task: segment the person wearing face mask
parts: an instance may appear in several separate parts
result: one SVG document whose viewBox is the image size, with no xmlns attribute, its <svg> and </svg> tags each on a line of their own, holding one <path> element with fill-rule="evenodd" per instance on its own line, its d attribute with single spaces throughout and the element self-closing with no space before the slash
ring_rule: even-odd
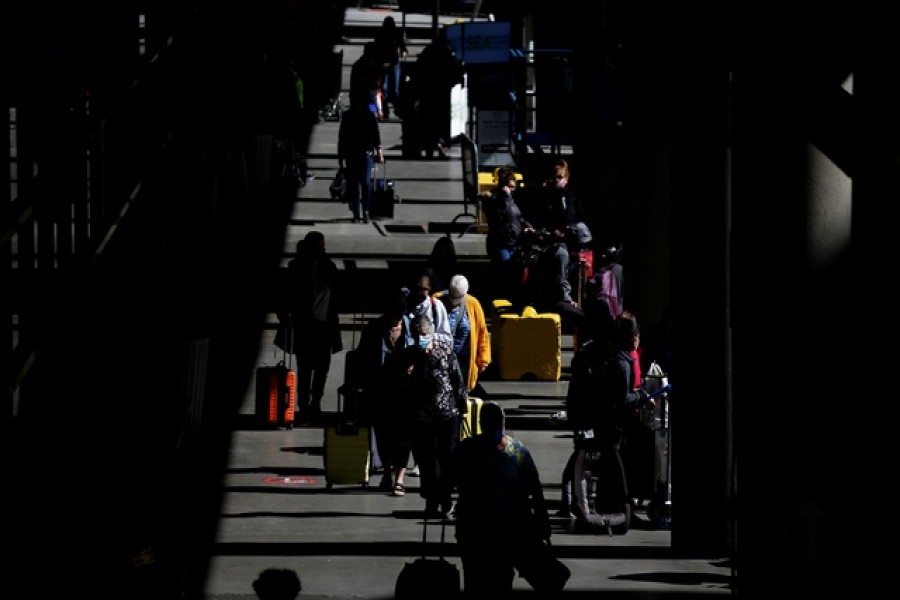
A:
<svg viewBox="0 0 900 600">
<path fill-rule="evenodd" d="M 434 325 L 426 315 L 420 315 L 411 321 L 411 331 L 416 344 L 404 350 L 405 371 L 402 390 L 413 413 L 413 424 L 411 437 L 413 457 L 420 470 L 420 496 L 425 499 L 425 518 L 440 518 L 450 513 L 452 501 L 452 490 L 447 480 L 439 474 L 446 473 L 449 457 L 458 439 L 460 413 L 465 411 L 468 400 L 466 384 L 451 344 L 444 338 L 435 335 Z"/>
<path fill-rule="evenodd" d="M 418 279 L 415 287 L 411 290 L 409 298 L 409 317 L 413 318 L 423 315 L 430 319 L 435 329 L 435 335 L 444 339 L 447 344 L 452 343 L 452 337 L 446 308 L 443 303 L 436 300 L 432 295 L 432 284 L 430 276 L 423 273 Z M 416 339 L 408 339 L 408 345 L 415 345 Z"/>
<path fill-rule="evenodd" d="M 442 301 L 446 308 L 453 341 L 453 348 L 459 362 L 463 377 L 466 381 L 468 393 L 472 393 L 476 386 L 480 375 L 486 370 L 491 361 L 491 344 L 484 311 L 479 299 L 469 293 L 469 282 L 464 275 L 458 274 L 451 277 L 448 289 L 433 295 Z"/>
</svg>

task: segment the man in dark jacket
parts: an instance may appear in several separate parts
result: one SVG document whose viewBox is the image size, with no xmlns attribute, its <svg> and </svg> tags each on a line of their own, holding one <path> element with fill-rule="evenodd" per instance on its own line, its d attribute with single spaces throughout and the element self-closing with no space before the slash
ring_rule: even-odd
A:
<svg viewBox="0 0 900 600">
<path fill-rule="evenodd" d="M 514 570 L 534 549 L 536 544 L 550 539 L 551 532 L 541 480 L 532 454 L 524 444 L 504 431 L 504 411 L 495 402 L 485 402 L 480 417 L 481 434 L 464 439 L 451 454 L 447 476 L 458 492 L 456 512 L 456 537 L 462 561 L 466 597 L 507 598 L 512 591 Z"/>
</svg>

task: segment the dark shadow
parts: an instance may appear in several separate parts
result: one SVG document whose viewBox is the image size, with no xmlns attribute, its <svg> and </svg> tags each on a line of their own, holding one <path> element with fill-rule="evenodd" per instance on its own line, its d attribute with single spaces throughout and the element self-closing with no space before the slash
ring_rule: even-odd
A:
<svg viewBox="0 0 900 600">
<path fill-rule="evenodd" d="M 732 584 L 732 576 L 711 573 L 689 572 L 651 572 L 647 573 L 624 575 L 618 575 L 610 577 L 610 579 L 617 580 L 642 581 L 682 585 L 702 585 L 706 586 L 715 585 L 723 585 L 729 588 Z"/>
<path fill-rule="evenodd" d="M 218 556 L 404 556 L 408 557 L 421 556 L 423 552 L 427 556 L 439 556 L 442 552 L 445 556 L 456 557 L 458 554 L 452 532 L 448 529 L 443 549 L 439 541 L 423 543 L 420 541 L 376 542 L 359 541 L 355 542 L 274 542 L 252 543 L 245 542 L 219 543 L 214 545 L 214 554 Z M 661 559 L 692 558 L 676 555 L 670 548 L 634 546 L 569 545 L 554 545 L 560 559 L 586 560 L 593 559 Z M 440 522 L 434 521 L 434 526 L 439 528 Z M 695 559 L 704 558 L 698 555 Z"/>
<path fill-rule="evenodd" d="M 294 570 L 286 569 L 269 568 L 261 572 L 257 579 L 253 583 L 253 588 L 259 600 L 294 600 L 299 596 L 301 589 L 301 582 L 298 574 Z"/>
</svg>

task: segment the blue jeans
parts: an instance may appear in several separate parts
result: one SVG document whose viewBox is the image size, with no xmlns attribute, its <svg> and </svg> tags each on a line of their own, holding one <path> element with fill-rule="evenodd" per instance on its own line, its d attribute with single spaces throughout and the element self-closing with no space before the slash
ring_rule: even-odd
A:
<svg viewBox="0 0 900 600">
<path fill-rule="evenodd" d="M 348 201 L 355 219 L 359 219 L 362 214 L 368 215 L 370 206 L 371 188 L 371 175 L 374 168 L 374 157 L 367 153 L 347 159 L 345 171 L 347 179 Z"/>
<path fill-rule="evenodd" d="M 391 102 L 396 110 L 399 98 L 399 87 L 401 72 L 401 67 L 399 62 L 385 68 L 384 76 L 382 85 L 383 93 L 383 99 L 384 103 Z"/>
</svg>

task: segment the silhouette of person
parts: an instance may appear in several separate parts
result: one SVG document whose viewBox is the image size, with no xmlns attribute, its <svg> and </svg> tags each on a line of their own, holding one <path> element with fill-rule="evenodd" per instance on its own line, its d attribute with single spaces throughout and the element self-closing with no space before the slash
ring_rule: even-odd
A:
<svg viewBox="0 0 900 600">
<path fill-rule="evenodd" d="M 452 238 L 449 234 L 439 238 L 436 241 L 428 258 L 425 272 L 430 278 L 433 290 L 437 291 L 446 290 L 452 276 L 458 273 L 457 265 L 458 263 L 456 249 Z"/>
<path fill-rule="evenodd" d="M 456 522 L 456 538 L 463 567 L 464 590 L 467 597 L 505 598 L 510 596 L 516 567 L 523 558 L 521 554 L 533 548 L 537 540 L 550 540 L 551 532 L 540 476 L 532 455 L 522 442 L 504 432 L 504 410 L 495 402 L 485 402 L 481 410 L 480 423 L 482 433 L 462 440 L 451 454 L 447 475 L 449 482 L 458 492 L 455 514 Z"/>
<path fill-rule="evenodd" d="M 416 61 L 413 77 L 418 105 L 417 121 L 426 157 L 431 158 L 436 151 L 441 157 L 446 157 L 446 148 L 449 141 L 451 109 L 450 104 L 450 90 L 457 84 L 463 82 L 464 69 L 462 63 L 456 56 L 447 42 L 445 33 L 442 29 L 433 39 L 431 43 L 422 50 Z"/>
<path fill-rule="evenodd" d="M 377 118 L 370 110 L 367 104 L 357 102 L 350 105 L 349 110 L 343 114 L 339 127 L 338 140 L 338 157 L 339 167 L 344 169 L 346 175 L 348 200 L 353 214 L 353 223 L 359 222 L 361 215 L 364 223 L 368 223 L 371 198 L 371 190 L 370 179 L 376 162 L 384 162 L 379 124 Z"/>
<path fill-rule="evenodd" d="M 382 66 L 377 55 L 377 49 L 374 42 L 367 42 L 364 46 L 362 55 L 351 65 L 349 99 L 351 105 L 366 104 L 377 118 L 382 119 L 383 103 L 380 90 L 382 83 Z"/>
<path fill-rule="evenodd" d="M 308 424 L 321 413 L 321 404 L 330 367 L 332 354 L 343 349 L 336 299 L 337 266 L 327 254 L 324 235 L 318 231 L 310 231 L 302 240 L 298 241 L 296 255 L 288 264 L 288 299 L 289 315 L 279 315 L 279 320 L 290 319 L 293 324 L 292 351 L 297 357 L 297 400 L 300 425 Z"/>
<path fill-rule="evenodd" d="M 401 69 L 400 65 L 401 61 L 406 59 L 408 52 L 403 31 L 397 28 L 395 20 L 392 16 L 385 16 L 381 28 L 375 33 L 374 42 L 383 71 L 382 81 L 383 99 L 383 117 L 388 118 L 390 114 L 388 102 L 392 105 L 395 111 L 399 105 L 399 94 Z"/>
</svg>

